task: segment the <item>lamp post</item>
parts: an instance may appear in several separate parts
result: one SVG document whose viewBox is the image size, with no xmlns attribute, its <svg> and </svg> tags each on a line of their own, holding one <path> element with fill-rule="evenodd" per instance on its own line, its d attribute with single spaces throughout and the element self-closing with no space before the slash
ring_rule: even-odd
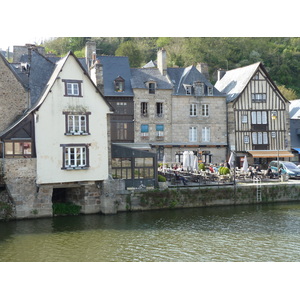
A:
<svg viewBox="0 0 300 300">
<path fill-rule="evenodd" d="M 277 124 L 276 137 L 276 141 L 277 157 L 277 165 L 278 177 L 279 175 L 279 135 L 278 126 Z M 278 112 L 276 111 L 272 111 L 271 113 L 272 119 L 274 122 L 274 123 L 276 127 L 276 123 L 275 121 L 277 120 L 278 116 Z M 274 134 L 274 136 L 272 135 L 274 138 L 275 136 Z"/>
</svg>

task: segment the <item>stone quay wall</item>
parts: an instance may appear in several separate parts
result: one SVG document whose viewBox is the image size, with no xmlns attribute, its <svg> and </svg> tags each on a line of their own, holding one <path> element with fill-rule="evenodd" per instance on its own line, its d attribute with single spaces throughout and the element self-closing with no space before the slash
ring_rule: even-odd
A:
<svg viewBox="0 0 300 300">
<path fill-rule="evenodd" d="M 188 188 L 157 190 L 152 190 L 144 191 L 134 190 L 117 196 L 119 196 L 115 203 L 118 212 L 125 211 L 139 211 L 163 209 L 192 208 L 214 206 L 240 205 L 251 204 L 262 204 L 283 202 L 296 201 L 300 201 L 300 184 L 294 184 L 274 183 L 276 184 L 261 185 L 261 199 L 257 199 L 257 186 L 253 185 L 229 186 L 222 186 L 210 187 L 204 186 L 196 188 Z"/>
</svg>

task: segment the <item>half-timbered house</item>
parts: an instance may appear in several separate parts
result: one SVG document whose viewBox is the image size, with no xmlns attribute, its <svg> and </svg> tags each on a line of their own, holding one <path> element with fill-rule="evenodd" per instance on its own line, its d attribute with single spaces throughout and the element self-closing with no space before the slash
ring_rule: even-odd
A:
<svg viewBox="0 0 300 300">
<path fill-rule="evenodd" d="M 247 155 L 249 164 L 258 164 L 266 167 L 270 160 L 279 159 L 287 159 L 293 156 L 290 152 L 290 138 L 289 101 L 286 100 L 270 77 L 267 71 L 261 62 L 228 71 L 219 70 L 219 77 L 215 87 L 221 92 L 226 93 L 227 98 L 228 138 L 229 150 L 236 153 L 236 165 L 241 166 L 243 162 L 243 158 Z"/>
</svg>

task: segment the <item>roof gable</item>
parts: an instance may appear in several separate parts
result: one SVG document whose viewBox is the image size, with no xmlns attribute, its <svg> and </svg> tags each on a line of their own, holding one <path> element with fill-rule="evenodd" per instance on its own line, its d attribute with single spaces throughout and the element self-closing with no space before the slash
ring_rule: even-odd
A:
<svg viewBox="0 0 300 300">
<path fill-rule="evenodd" d="M 133 93 L 130 79 L 131 77 L 128 57 L 118 56 L 98 56 L 97 59 L 102 64 L 103 70 L 104 96 L 129 96 L 133 97 Z M 116 91 L 114 84 L 115 79 L 119 77 L 119 76 L 123 78 L 125 82 L 125 87 L 122 93 Z"/>
<path fill-rule="evenodd" d="M 195 66 L 191 65 L 191 66 L 184 68 L 167 68 L 167 72 L 169 77 L 171 81 L 174 86 L 174 94 L 179 95 L 186 95 L 186 91 L 184 87 L 184 86 L 188 85 L 193 86 L 194 82 L 199 82 L 203 83 L 208 87 L 212 87 L 213 89 L 213 95 L 218 96 L 225 96 L 217 90 L 213 86 L 207 79 Z"/>
<path fill-rule="evenodd" d="M 156 84 L 156 88 L 159 89 L 173 89 L 172 85 L 168 80 L 167 76 L 163 76 L 157 68 L 140 68 L 136 69 L 131 69 L 131 80 L 132 88 L 137 88 L 144 89 L 149 87 L 144 83 L 151 82 L 155 82 Z"/>
</svg>

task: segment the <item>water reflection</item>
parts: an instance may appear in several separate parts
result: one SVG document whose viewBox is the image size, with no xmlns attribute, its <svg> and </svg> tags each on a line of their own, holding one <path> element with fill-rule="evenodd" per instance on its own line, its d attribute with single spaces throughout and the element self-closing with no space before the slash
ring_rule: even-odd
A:
<svg viewBox="0 0 300 300">
<path fill-rule="evenodd" d="M 47 219 L 14 221 L 0 224 L 0 261 L 193 261 L 300 261 L 300 238 L 299 234 L 300 222 L 300 203 L 282 204 L 190 209 L 127 213 L 106 216 L 102 215 L 51 218 Z"/>
</svg>

